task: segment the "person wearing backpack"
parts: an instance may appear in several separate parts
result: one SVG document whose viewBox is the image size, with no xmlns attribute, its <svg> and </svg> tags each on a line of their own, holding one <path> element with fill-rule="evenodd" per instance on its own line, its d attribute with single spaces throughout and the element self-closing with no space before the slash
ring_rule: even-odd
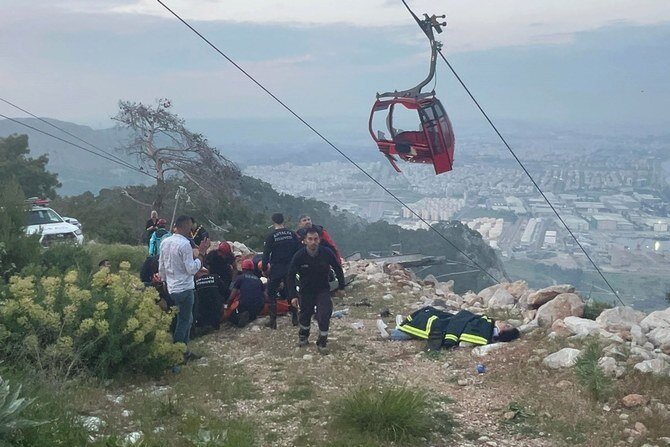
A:
<svg viewBox="0 0 670 447">
<path fill-rule="evenodd" d="M 160 245 L 162 241 L 166 238 L 170 236 L 170 232 L 166 228 L 167 221 L 162 218 L 157 221 L 157 229 L 153 233 L 150 240 L 149 245 L 149 256 L 158 256 L 160 253 Z"/>
</svg>

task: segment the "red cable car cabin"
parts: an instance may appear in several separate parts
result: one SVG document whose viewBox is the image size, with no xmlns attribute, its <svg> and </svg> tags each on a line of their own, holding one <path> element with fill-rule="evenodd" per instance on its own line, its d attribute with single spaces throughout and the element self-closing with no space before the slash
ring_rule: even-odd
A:
<svg viewBox="0 0 670 447">
<path fill-rule="evenodd" d="M 438 99 L 433 96 L 427 97 L 399 97 L 383 100 L 378 98 L 372 109 L 369 122 L 369 130 L 379 149 L 387 158 L 397 172 L 401 172 L 396 163 L 395 155 L 406 162 L 421 163 L 429 163 L 433 165 L 437 175 L 452 170 L 455 140 L 451 123 L 443 107 Z M 421 125 L 421 130 L 413 131 L 405 131 L 395 128 L 393 124 L 393 117 L 394 109 L 398 106 L 402 106 L 409 110 L 417 110 Z M 387 111 L 386 124 L 389 137 L 382 129 L 373 129 L 373 120 L 375 113 Z"/>
</svg>

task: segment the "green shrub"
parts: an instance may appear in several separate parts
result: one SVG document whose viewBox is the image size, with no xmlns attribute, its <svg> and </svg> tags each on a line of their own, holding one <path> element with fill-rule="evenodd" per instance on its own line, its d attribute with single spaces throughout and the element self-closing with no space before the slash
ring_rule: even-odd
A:
<svg viewBox="0 0 670 447">
<path fill-rule="evenodd" d="M 83 287 L 78 284 L 78 274 L 73 270 L 62 276 L 41 277 L 12 277 L 0 303 L 0 355 L 6 359 L 23 363 L 66 378 L 79 369 L 87 370 L 100 377 L 110 377 L 122 372 L 136 372 L 158 375 L 179 360 L 184 346 L 172 344 L 168 331 L 171 317 L 159 310 L 155 304 L 156 293 L 155 289 L 145 289 L 136 275 L 129 273 L 129 263 L 121 263 L 119 274 L 112 274 L 106 268 L 94 274 L 90 283 Z"/>
<path fill-rule="evenodd" d="M 0 376 L 0 445 L 7 440 L 19 430 L 40 425 L 42 423 L 23 418 L 21 414 L 33 401 L 32 399 L 27 399 L 19 396 L 21 391 L 21 384 L 12 391 L 8 382 L 3 380 Z"/>
<path fill-rule="evenodd" d="M 603 354 L 603 349 L 597 339 L 589 342 L 577 361 L 575 367 L 575 372 L 578 382 L 597 400 L 601 400 L 606 397 L 610 390 L 611 380 L 602 370 L 598 363 Z"/>
<path fill-rule="evenodd" d="M 601 314 L 604 310 L 613 308 L 615 304 L 600 301 L 596 301 L 590 298 L 585 304 L 583 318 L 594 320 Z"/>
<path fill-rule="evenodd" d="M 383 390 L 361 390 L 345 397 L 334 404 L 335 423 L 338 428 L 347 431 L 352 431 L 375 437 L 381 440 L 399 442 L 409 441 L 415 437 L 424 437 L 431 431 L 433 420 L 432 415 L 427 411 L 430 407 L 427 394 L 406 388 L 390 388 Z"/>
<path fill-rule="evenodd" d="M 39 264 L 41 267 L 42 276 L 61 276 L 72 270 L 76 270 L 81 278 L 88 279 L 92 271 L 91 263 L 91 258 L 88 252 L 81 246 L 73 244 L 55 244 L 44 250 Z"/>
<path fill-rule="evenodd" d="M 105 259 L 109 260 L 112 266 L 111 269 L 113 272 L 117 271 L 119 264 L 124 261 L 128 261 L 131 265 L 130 269 L 133 271 L 139 271 L 148 254 L 148 250 L 146 246 L 136 246 L 120 244 L 99 244 L 89 244 L 85 245 L 85 249 L 89 256 L 92 270 L 97 270 L 99 262 Z"/>
</svg>

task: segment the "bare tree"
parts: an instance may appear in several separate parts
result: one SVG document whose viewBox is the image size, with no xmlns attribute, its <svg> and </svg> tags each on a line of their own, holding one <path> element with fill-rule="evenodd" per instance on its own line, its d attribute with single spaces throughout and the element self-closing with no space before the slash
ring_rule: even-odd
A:
<svg viewBox="0 0 670 447">
<path fill-rule="evenodd" d="M 128 101 L 119 101 L 120 112 L 113 118 L 120 126 L 130 129 L 134 134 L 123 150 L 136 157 L 142 169 L 155 175 L 157 181 L 156 195 L 152 205 L 160 214 L 166 194 L 166 180 L 171 176 L 181 176 L 211 197 L 229 197 L 234 190 L 233 185 L 240 176 L 240 172 L 233 162 L 222 156 L 217 149 L 210 146 L 203 135 L 189 131 L 185 126 L 185 121 L 170 110 L 172 102 L 168 99 L 158 99 L 156 106 L 152 106 Z"/>
</svg>

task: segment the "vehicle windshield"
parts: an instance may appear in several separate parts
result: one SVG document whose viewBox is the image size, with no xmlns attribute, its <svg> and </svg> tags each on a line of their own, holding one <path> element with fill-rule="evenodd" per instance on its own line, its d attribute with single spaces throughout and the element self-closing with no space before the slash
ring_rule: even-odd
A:
<svg viewBox="0 0 670 447">
<path fill-rule="evenodd" d="M 41 209 L 39 210 L 31 210 L 29 213 L 28 225 L 40 225 L 63 222 L 62 218 L 56 213 L 50 209 Z"/>
</svg>

